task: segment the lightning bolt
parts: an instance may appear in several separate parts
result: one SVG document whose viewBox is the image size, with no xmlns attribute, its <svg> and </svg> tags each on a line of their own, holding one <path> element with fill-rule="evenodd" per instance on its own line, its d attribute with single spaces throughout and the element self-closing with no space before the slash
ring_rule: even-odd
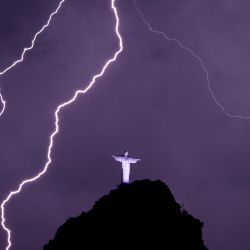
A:
<svg viewBox="0 0 250 250">
<path fill-rule="evenodd" d="M 13 68 L 18 64 L 22 62 L 23 62 L 25 54 L 29 51 L 33 49 L 34 46 L 38 36 L 49 26 L 53 18 L 59 11 L 62 5 L 65 1 L 66 0 L 61 0 L 59 3 L 59 4 L 54 12 L 52 12 L 46 24 L 42 26 L 42 28 L 35 34 L 33 38 L 30 46 L 24 48 L 22 53 L 19 59 L 18 59 L 12 63 L 12 64 L 1 71 L 0 70 L 0 75 L 3 75 Z"/>
<path fill-rule="evenodd" d="M 29 47 L 25 47 L 22 52 L 21 56 L 9 66 L 4 69 L 1 71 L 0 72 L 0 76 L 4 75 L 6 73 L 12 69 L 18 64 L 24 61 L 24 57 L 27 52 L 31 50 L 32 50 L 39 35 L 48 28 L 53 18 L 59 11 L 62 5 L 65 1 L 66 0 L 61 0 L 58 5 L 54 12 L 51 13 L 48 20 L 46 24 L 42 26 L 42 28 L 36 33 L 35 34 L 31 42 L 31 44 Z M 0 113 L 0 117 L 2 116 L 5 110 L 6 106 L 6 102 L 3 98 L 2 94 L 0 92 L 0 100 L 2 104 L 2 108 L 3 107 Z"/>
<path fill-rule="evenodd" d="M 5 110 L 6 106 L 6 102 L 3 97 L 2 93 L 0 91 L 0 100 L 2 104 L 2 110 L 0 112 L 0 117 L 1 117 Z"/>
<path fill-rule="evenodd" d="M 6 222 L 5 211 L 5 207 L 10 200 L 16 195 L 20 193 L 25 185 L 36 181 L 46 173 L 52 161 L 51 155 L 54 144 L 54 140 L 56 136 L 60 131 L 59 122 L 59 117 L 60 113 L 65 107 L 70 105 L 76 100 L 79 95 L 87 93 L 94 85 L 97 79 L 101 78 L 103 76 L 110 65 L 117 60 L 118 55 L 123 51 L 123 40 L 119 30 L 120 22 L 117 8 L 115 4 L 116 0 L 111 0 L 111 8 L 113 12 L 116 21 L 115 28 L 115 32 L 117 37 L 119 41 L 119 49 L 114 53 L 113 57 L 106 61 L 102 68 L 100 72 L 93 76 L 92 80 L 88 84 L 86 88 L 82 89 L 76 90 L 72 98 L 59 105 L 56 109 L 54 113 L 55 120 L 54 124 L 55 126 L 54 130 L 50 136 L 49 144 L 48 148 L 47 157 L 47 161 L 44 166 L 41 172 L 29 179 L 24 180 L 21 182 L 16 190 L 10 192 L 6 198 L 2 201 L 1 206 L 1 224 L 3 228 L 7 234 L 7 238 L 8 244 L 5 250 L 9 250 L 12 244 L 11 239 L 11 230 L 7 227 Z"/>
<path fill-rule="evenodd" d="M 209 76 L 209 72 L 202 58 L 197 54 L 190 48 L 185 45 L 182 41 L 176 38 L 170 37 L 160 30 L 154 29 L 146 19 L 143 13 L 139 7 L 136 1 L 137 0 L 133 0 L 133 5 L 134 3 L 135 8 L 144 24 L 147 26 L 150 32 L 157 34 L 161 36 L 168 41 L 177 43 L 180 47 L 193 56 L 199 63 L 206 76 L 207 87 L 210 94 L 214 102 L 225 115 L 230 118 L 236 118 L 246 120 L 250 119 L 250 116 L 235 115 L 227 110 L 226 109 L 223 105 L 216 97 L 213 90 L 212 89 L 210 80 Z"/>
</svg>

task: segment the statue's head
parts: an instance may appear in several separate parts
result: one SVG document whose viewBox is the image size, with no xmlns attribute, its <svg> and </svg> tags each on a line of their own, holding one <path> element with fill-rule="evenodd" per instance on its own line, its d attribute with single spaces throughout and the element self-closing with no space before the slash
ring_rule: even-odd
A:
<svg viewBox="0 0 250 250">
<path fill-rule="evenodd" d="M 128 152 L 129 151 L 125 150 L 124 155 L 126 158 L 128 156 Z"/>
</svg>

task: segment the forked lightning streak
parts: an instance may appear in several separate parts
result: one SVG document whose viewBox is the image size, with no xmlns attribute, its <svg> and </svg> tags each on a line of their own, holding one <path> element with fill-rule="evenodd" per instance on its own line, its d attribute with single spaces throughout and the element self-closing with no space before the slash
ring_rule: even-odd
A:
<svg viewBox="0 0 250 250">
<path fill-rule="evenodd" d="M 106 61 L 106 62 L 99 73 L 93 76 L 92 80 L 88 84 L 86 88 L 82 89 L 76 91 L 72 98 L 61 104 L 57 107 L 54 114 L 55 118 L 55 128 L 50 137 L 47 155 L 47 161 L 43 168 L 41 172 L 40 172 L 35 176 L 29 179 L 27 179 L 21 182 L 16 190 L 10 192 L 6 198 L 5 198 L 1 204 L 1 224 L 3 228 L 7 234 L 7 238 L 8 244 L 5 250 L 9 250 L 12 244 L 11 239 L 11 231 L 6 224 L 5 207 L 10 200 L 16 195 L 21 192 L 23 188 L 26 184 L 34 182 L 46 173 L 52 161 L 51 155 L 52 149 L 54 145 L 54 140 L 55 136 L 59 133 L 60 129 L 59 124 L 59 115 L 62 110 L 67 106 L 73 103 L 77 98 L 80 94 L 84 94 L 88 92 L 95 84 L 97 79 L 102 77 L 108 68 L 110 64 L 116 61 L 117 57 L 123 50 L 123 41 L 119 30 L 120 22 L 117 8 L 115 4 L 116 0 L 111 0 L 111 8 L 113 12 L 116 21 L 115 28 L 115 32 L 119 41 L 119 48 L 114 54 L 112 58 Z"/>
<path fill-rule="evenodd" d="M 18 64 L 24 61 L 24 57 L 27 52 L 33 49 L 36 41 L 39 35 L 48 28 L 53 18 L 59 11 L 62 5 L 65 1 L 66 0 L 61 0 L 58 5 L 55 11 L 51 13 L 48 20 L 46 24 L 42 26 L 42 28 L 36 33 L 35 34 L 31 42 L 31 44 L 29 47 L 25 47 L 23 50 L 21 55 L 20 58 L 13 62 L 12 64 L 1 71 L 0 72 L 0 76 L 3 75 L 12 69 Z M 3 107 L 0 113 L 0 117 L 2 116 L 5 110 L 6 105 L 6 101 L 3 98 L 2 94 L 0 92 L 0 100 L 2 104 Z"/>
<path fill-rule="evenodd" d="M 6 106 L 6 102 L 3 97 L 2 93 L 0 91 L 0 99 L 2 106 L 2 110 L 0 112 L 0 117 L 1 117 L 5 110 Z"/>
<path fill-rule="evenodd" d="M 210 94 L 215 103 L 227 117 L 233 118 L 237 118 L 241 119 L 246 120 L 250 119 L 250 116 L 235 115 L 226 110 L 226 109 L 221 102 L 219 102 L 214 93 L 211 87 L 211 85 L 209 77 L 209 72 L 202 58 L 198 55 L 191 49 L 189 47 L 185 46 L 183 42 L 176 38 L 174 38 L 167 36 L 164 32 L 154 29 L 150 24 L 145 18 L 144 15 L 141 10 L 138 6 L 136 2 L 136 0 L 133 0 L 134 5 L 136 10 L 141 18 L 143 22 L 148 28 L 151 32 L 160 35 L 165 39 L 169 41 L 176 42 L 181 48 L 185 50 L 198 60 L 199 63 L 206 76 L 207 86 Z"/>
</svg>

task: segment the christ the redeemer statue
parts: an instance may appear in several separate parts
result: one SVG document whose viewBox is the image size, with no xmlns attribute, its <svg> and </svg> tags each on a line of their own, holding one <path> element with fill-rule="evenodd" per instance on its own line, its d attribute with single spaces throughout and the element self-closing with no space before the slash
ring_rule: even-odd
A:
<svg viewBox="0 0 250 250">
<path fill-rule="evenodd" d="M 130 169 L 130 164 L 132 163 L 136 163 L 136 162 L 141 160 L 139 159 L 132 158 L 128 156 L 128 151 L 125 151 L 124 155 L 118 156 L 112 155 L 113 158 L 117 161 L 122 163 L 122 182 L 125 183 L 129 183 Z"/>
</svg>

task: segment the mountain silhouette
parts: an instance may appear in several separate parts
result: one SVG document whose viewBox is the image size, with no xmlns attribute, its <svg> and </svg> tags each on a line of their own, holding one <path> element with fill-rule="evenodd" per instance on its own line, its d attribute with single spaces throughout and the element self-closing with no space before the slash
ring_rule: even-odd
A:
<svg viewBox="0 0 250 250">
<path fill-rule="evenodd" d="M 95 249 L 99 248 L 106 249 L 154 249 L 177 250 L 207 250 L 202 239 L 202 229 L 203 223 L 189 214 L 176 202 L 174 197 L 169 189 L 163 182 L 159 181 L 142 180 L 127 184 L 121 184 L 117 189 L 113 190 L 107 195 L 98 200 L 90 211 L 84 212 L 78 217 L 68 219 L 65 224 L 59 228 L 53 240 L 51 240 L 44 246 L 44 250 L 74 250 Z"/>
</svg>

